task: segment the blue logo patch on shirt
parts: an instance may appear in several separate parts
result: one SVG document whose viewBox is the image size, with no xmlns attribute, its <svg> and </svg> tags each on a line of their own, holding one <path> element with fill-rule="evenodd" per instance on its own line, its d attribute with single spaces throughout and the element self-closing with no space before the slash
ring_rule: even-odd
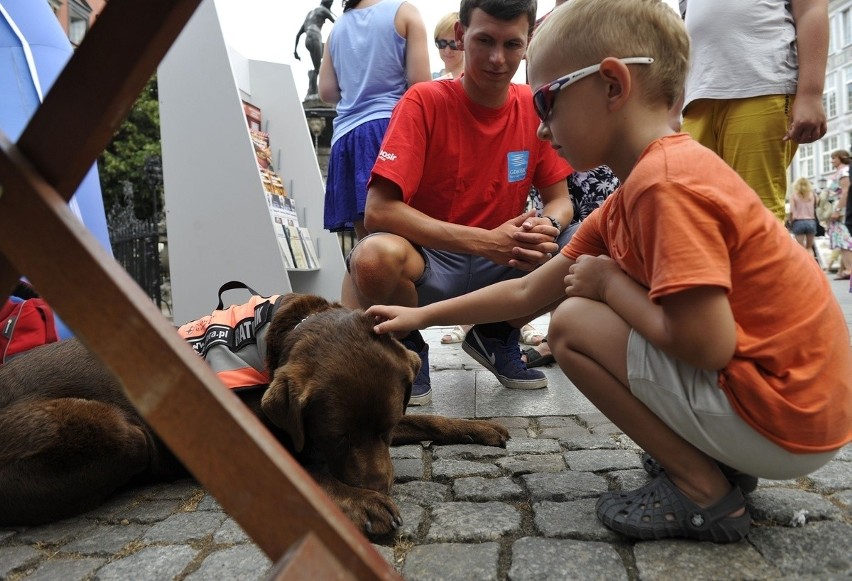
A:
<svg viewBox="0 0 852 581">
<path fill-rule="evenodd" d="M 529 151 L 516 151 L 514 152 L 508 152 L 507 156 L 508 174 L 508 182 L 511 183 L 522 181 L 526 176 L 529 160 Z"/>
</svg>

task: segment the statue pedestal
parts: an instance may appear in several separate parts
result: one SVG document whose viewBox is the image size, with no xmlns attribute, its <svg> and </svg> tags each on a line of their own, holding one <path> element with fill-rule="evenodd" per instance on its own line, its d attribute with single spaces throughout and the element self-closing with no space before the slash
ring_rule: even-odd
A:
<svg viewBox="0 0 852 581">
<path fill-rule="evenodd" d="M 331 140 L 333 129 L 333 120 L 336 116 L 336 110 L 333 106 L 323 102 L 315 95 L 308 95 L 303 102 L 303 107 L 308 126 L 314 141 L 314 147 L 323 179 L 326 178 L 331 145 Z"/>
</svg>

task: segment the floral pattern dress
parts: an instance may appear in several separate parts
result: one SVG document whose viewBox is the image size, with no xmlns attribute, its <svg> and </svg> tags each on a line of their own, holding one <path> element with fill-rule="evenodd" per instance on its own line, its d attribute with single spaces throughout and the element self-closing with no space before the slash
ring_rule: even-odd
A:
<svg viewBox="0 0 852 581">
<path fill-rule="evenodd" d="M 842 218 L 838 221 L 829 221 L 826 231 L 829 241 L 830 249 L 852 250 L 852 236 L 846 226 Z M 844 177 L 849 177 L 849 165 L 841 165 L 837 170 L 829 186 L 833 206 L 836 211 L 841 193 L 840 180 Z"/>
<path fill-rule="evenodd" d="M 600 206 L 603 202 L 620 184 L 618 179 L 607 166 L 601 166 L 585 172 L 574 171 L 567 179 L 570 195 L 573 203 L 574 213 L 571 224 L 579 223 Z M 527 210 L 534 209 L 541 211 L 543 205 L 539 192 L 533 187 L 527 205 Z"/>
</svg>

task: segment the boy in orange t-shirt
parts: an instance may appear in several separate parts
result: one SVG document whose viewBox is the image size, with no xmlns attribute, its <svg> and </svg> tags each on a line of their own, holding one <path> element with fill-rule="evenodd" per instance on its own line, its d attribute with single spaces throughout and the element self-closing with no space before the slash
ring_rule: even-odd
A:
<svg viewBox="0 0 852 581">
<path fill-rule="evenodd" d="M 603 493 L 597 504 L 598 518 L 609 527 L 631 537 L 646 539 L 679 537 L 730 543 L 746 536 L 751 524 L 741 489 L 754 489 L 757 477 L 784 479 L 805 475 L 827 463 L 852 437 L 852 353 L 845 319 L 825 277 L 811 256 L 794 241 L 741 178 L 712 152 L 671 128 L 670 115 L 682 92 L 689 56 L 689 41 L 680 18 L 663 1 L 646 0 L 574 0 L 555 10 L 538 31 L 528 51 L 529 75 L 541 124 L 538 132 L 578 170 L 608 164 L 623 185 L 584 221 L 562 254 L 521 279 L 500 283 L 458 298 L 415 309 L 383 306 L 368 310 L 378 318 L 377 332 L 397 332 L 439 324 L 483 322 L 554 310 L 548 340 L 561 369 L 588 398 L 646 452 L 646 468 L 657 476 L 638 490 Z"/>
</svg>

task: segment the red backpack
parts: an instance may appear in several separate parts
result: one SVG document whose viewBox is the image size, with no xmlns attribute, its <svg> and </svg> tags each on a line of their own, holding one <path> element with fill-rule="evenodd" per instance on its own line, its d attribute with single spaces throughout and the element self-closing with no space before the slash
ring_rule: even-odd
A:
<svg viewBox="0 0 852 581">
<path fill-rule="evenodd" d="M 0 365 L 16 355 L 38 346 L 58 341 L 58 335 L 53 310 L 42 298 L 19 299 L 15 297 L 8 298 L 0 310 Z"/>
</svg>

